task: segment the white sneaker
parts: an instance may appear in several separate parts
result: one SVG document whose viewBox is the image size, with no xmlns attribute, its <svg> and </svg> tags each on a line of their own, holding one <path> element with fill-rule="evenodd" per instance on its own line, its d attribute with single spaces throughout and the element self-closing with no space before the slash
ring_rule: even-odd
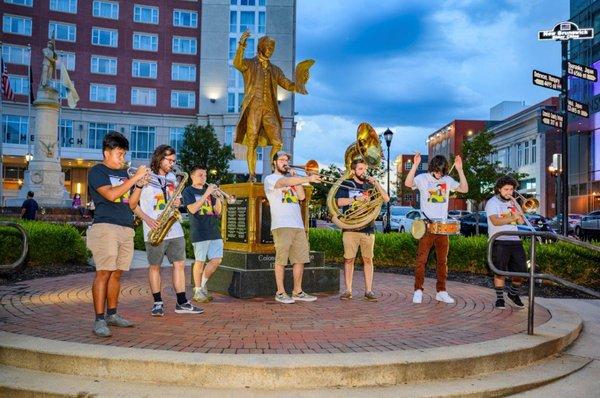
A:
<svg viewBox="0 0 600 398">
<path fill-rule="evenodd" d="M 418 304 L 422 303 L 423 291 L 419 289 L 414 291 L 412 302 L 416 304 Z"/>
<path fill-rule="evenodd" d="M 441 291 L 436 294 L 436 299 L 437 301 L 441 301 L 445 303 L 451 304 L 455 302 L 455 300 L 451 297 L 450 297 L 446 291 Z"/>
<path fill-rule="evenodd" d="M 285 293 L 276 293 L 275 298 L 275 300 L 281 303 L 286 304 L 292 304 L 296 301 Z"/>
</svg>

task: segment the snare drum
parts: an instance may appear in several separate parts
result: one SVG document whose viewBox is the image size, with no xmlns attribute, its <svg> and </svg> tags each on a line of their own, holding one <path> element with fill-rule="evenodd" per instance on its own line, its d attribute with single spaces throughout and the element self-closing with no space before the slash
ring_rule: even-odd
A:
<svg viewBox="0 0 600 398">
<path fill-rule="evenodd" d="M 427 228 L 428 232 L 432 234 L 445 235 L 456 235 L 460 234 L 460 221 L 452 219 L 433 219 L 427 223 Z"/>
</svg>

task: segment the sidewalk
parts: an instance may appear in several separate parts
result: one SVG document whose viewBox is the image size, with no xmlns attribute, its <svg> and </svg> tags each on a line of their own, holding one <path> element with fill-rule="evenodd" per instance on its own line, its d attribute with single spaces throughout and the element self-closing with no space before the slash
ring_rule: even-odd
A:
<svg viewBox="0 0 600 398">
<path fill-rule="evenodd" d="M 551 303 L 575 312 L 584 320 L 584 328 L 582 334 L 566 352 L 568 354 L 592 359 L 593 361 L 583 369 L 565 378 L 534 390 L 514 395 L 521 398 L 538 398 L 559 397 L 580 398 L 598 396 L 600 373 L 600 300 L 553 299 L 537 298 L 536 302 L 543 306 L 546 303 Z"/>
</svg>

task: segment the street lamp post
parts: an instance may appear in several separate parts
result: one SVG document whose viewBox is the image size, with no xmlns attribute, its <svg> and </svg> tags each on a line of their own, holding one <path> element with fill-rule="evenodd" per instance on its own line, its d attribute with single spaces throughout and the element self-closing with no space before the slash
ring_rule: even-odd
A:
<svg viewBox="0 0 600 398">
<path fill-rule="evenodd" d="M 555 187 L 556 213 L 558 225 L 559 229 L 563 224 L 559 221 L 559 215 L 566 216 L 561 213 L 561 195 L 560 174 L 560 170 L 553 165 L 548 166 L 548 170 L 555 179 Z"/>
<path fill-rule="evenodd" d="M 387 192 L 390 196 L 390 145 L 393 137 L 393 133 L 389 128 L 383 133 L 387 147 Z M 391 223 L 390 212 L 390 200 L 387 204 L 386 217 L 387 223 L 386 223 L 384 232 L 390 232 Z"/>
</svg>

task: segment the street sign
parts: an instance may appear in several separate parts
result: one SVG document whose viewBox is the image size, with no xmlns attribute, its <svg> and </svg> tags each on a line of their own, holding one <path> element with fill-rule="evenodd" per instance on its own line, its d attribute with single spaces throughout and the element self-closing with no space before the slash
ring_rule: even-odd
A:
<svg viewBox="0 0 600 398">
<path fill-rule="evenodd" d="M 577 40 L 582 39 L 593 39 L 594 35 L 594 31 L 593 28 L 586 28 L 580 29 L 575 23 L 566 21 L 568 22 L 562 22 L 558 24 L 551 30 L 538 31 L 538 40 L 559 40 L 561 41 L 575 39 Z"/>
<path fill-rule="evenodd" d="M 596 69 L 583 65 L 578 64 L 568 61 L 568 74 L 573 76 L 594 82 L 598 81 Z"/>
<path fill-rule="evenodd" d="M 567 99 L 567 107 L 569 112 L 573 113 L 586 118 L 589 118 L 589 106 L 586 104 L 575 101 L 571 99 Z"/>
<path fill-rule="evenodd" d="M 533 70 L 532 77 L 533 84 L 543 87 L 560 91 L 562 88 L 562 80 L 560 77 L 547 73 L 542 72 L 537 70 Z"/>
<path fill-rule="evenodd" d="M 561 129 L 563 128 L 563 121 L 564 119 L 562 115 L 549 111 L 545 110 L 541 110 L 541 119 L 542 123 L 547 125 L 553 127 Z"/>
</svg>

